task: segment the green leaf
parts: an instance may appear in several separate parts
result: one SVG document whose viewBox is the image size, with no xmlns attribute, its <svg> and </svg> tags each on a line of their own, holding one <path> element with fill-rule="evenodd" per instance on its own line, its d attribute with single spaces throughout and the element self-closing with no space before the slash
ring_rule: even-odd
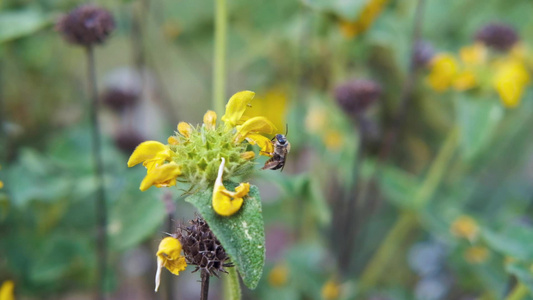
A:
<svg viewBox="0 0 533 300">
<path fill-rule="evenodd" d="M 472 99 L 462 95 L 457 103 L 457 112 L 458 120 L 461 132 L 460 147 L 463 157 L 468 160 L 473 159 L 489 142 L 503 115 L 503 108 L 499 103 L 490 99 Z"/>
<path fill-rule="evenodd" d="M 418 179 L 410 174 L 397 168 L 391 167 L 387 167 L 379 174 L 378 178 L 380 186 L 387 199 L 390 199 L 394 203 L 405 208 L 416 208 L 415 199 L 415 193 L 418 191 L 419 185 Z"/>
<path fill-rule="evenodd" d="M 243 281 L 246 286 L 251 289 L 255 289 L 261 277 L 264 264 L 265 254 L 265 239 L 261 200 L 257 187 L 251 185 L 250 192 L 246 197 L 243 205 L 237 213 L 229 217 L 222 217 L 215 213 L 211 205 L 212 193 L 210 189 L 193 195 L 184 199 L 195 206 L 206 221 L 225 249 L 236 266 Z M 234 190 L 238 184 L 231 182 L 226 182 L 225 185 L 228 190 Z"/>
<path fill-rule="evenodd" d="M 31 10 L 22 10 L 20 11 L 7 11 L 0 13 L 0 43 L 2 43 L 16 39 L 28 35 L 32 34 L 46 26 L 51 24 L 52 20 L 50 16 L 46 16 L 39 12 Z"/>
<path fill-rule="evenodd" d="M 532 261 L 533 259 L 533 245 L 530 243 L 533 239 L 533 229 L 527 227 L 512 225 L 502 232 L 498 233 L 487 230 L 483 231 L 483 235 L 488 244 L 494 249 L 504 254 L 512 257 L 516 259 Z"/>
<path fill-rule="evenodd" d="M 517 277 L 519 281 L 525 285 L 529 290 L 529 291 L 533 291 L 533 274 L 530 269 L 528 265 L 522 262 L 513 262 L 511 263 L 506 265 L 506 271 L 511 274 Z"/>
<path fill-rule="evenodd" d="M 349 1 L 341 0 L 301 0 L 304 4 L 312 8 L 320 11 L 333 13 L 344 18 L 348 20 L 355 21 L 361 11 L 366 5 L 370 0 Z"/>
</svg>

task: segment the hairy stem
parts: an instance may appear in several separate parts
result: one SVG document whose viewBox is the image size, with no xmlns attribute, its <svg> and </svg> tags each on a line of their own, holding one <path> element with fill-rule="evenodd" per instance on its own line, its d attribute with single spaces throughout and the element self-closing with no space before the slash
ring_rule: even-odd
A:
<svg viewBox="0 0 533 300">
<path fill-rule="evenodd" d="M 225 275 L 224 285 L 225 293 L 224 291 L 225 299 L 228 300 L 240 300 L 241 298 L 241 291 L 239 279 L 235 266 L 227 269 L 228 273 L 226 277 Z"/>
<path fill-rule="evenodd" d="M 213 81 L 213 106 L 217 115 L 222 116 L 224 109 L 224 105 L 226 93 L 225 89 L 226 81 L 226 61 L 225 63 L 226 56 L 227 32 L 227 0 L 215 0 L 215 25 L 214 58 Z"/>
<path fill-rule="evenodd" d="M 101 136 L 98 118 L 99 101 L 98 100 L 98 92 L 96 83 L 95 60 L 94 49 L 91 45 L 87 47 L 88 71 L 88 77 L 89 91 L 91 99 L 90 110 L 90 115 L 92 142 L 92 152 L 94 164 L 95 178 L 97 186 L 96 203 L 96 214 L 97 236 L 96 246 L 97 246 L 98 269 L 97 278 L 97 289 L 96 293 L 97 299 L 105 299 L 104 285 L 106 276 L 107 258 L 107 237 L 106 233 L 107 221 L 107 215 L 105 195 L 103 180 L 104 173 L 102 156 L 101 151 Z"/>
<path fill-rule="evenodd" d="M 210 276 L 208 272 L 206 270 L 202 270 L 201 273 L 201 300 L 206 300 L 208 299 L 209 285 Z"/>
</svg>

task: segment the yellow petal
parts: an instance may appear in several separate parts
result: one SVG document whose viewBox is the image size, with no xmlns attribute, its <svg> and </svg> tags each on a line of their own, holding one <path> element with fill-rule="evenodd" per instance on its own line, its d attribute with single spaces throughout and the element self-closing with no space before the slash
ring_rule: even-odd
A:
<svg viewBox="0 0 533 300">
<path fill-rule="evenodd" d="M 463 63 L 470 66 L 475 65 L 479 65 L 483 64 L 486 60 L 487 56 L 487 48 L 481 43 L 475 43 L 473 45 L 461 48 L 460 51 L 460 57 Z"/>
<path fill-rule="evenodd" d="M 225 123 L 227 128 L 231 128 L 236 126 L 240 122 L 241 118 L 251 101 L 254 97 L 255 93 L 251 91 L 242 91 L 233 95 L 228 102 L 226 108 L 224 116 L 220 119 Z"/>
<path fill-rule="evenodd" d="M 519 104 L 526 86 L 530 81 L 530 76 L 525 66 L 521 62 L 514 60 L 505 60 L 496 65 L 496 71 L 493 80 L 493 85 L 500 96 L 503 103 L 506 107 L 515 107 Z"/>
<path fill-rule="evenodd" d="M 155 291 L 157 292 L 159 286 L 160 280 L 161 271 L 162 267 L 166 267 L 173 274 L 177 275 L 186 268 L 187 265 L 185 259 L 181 254 L 182 246 L 178 239 L 171 237 L 166 237 L 160 242 L 157 253 L 156 253 L 158 265 L 155 281 L 156 286 Z"/>
<path fill-rule="evenodd" d="M 215 112 L 211 110 L 208 110 L 205 114 L 203 118 L 203 121 L 205 125 L 208 130 L 214 130 L 216 126 L 216 122 L 217 116 Z"/>
<path fill-rule="evenodd" d="M 256 144 L 261 148 L 260 153 L 262 155 L 271 157 L 274 151 L 274 147 L 272 141 L 266 137 L 259 134 L 257 134 L 249 133 L 246 138 L 246 139 L 250 144 L 254 145 Z"/>
<path fill-rule="evenodd" d="M 240 126 L 237 126 L 236 142 L 238 143 L 243 141 L 247 136 L 248 134 L 253 133 L 272 134 L 277 130 L 273 123 L 266 118 L 262 116 L 258 116 L 249 119 Z"/>
<path fill-rule="evenodd" d="M 158 153 L 166 151 L 169 148 L 163 144 L 159 142 L 155 141 L 146 141 L 137 146 L 133 153 L 131 155 L 128 161 L 128 168 L 136 165 L 147 160 L 154 158 Z"/>
<path fill-rule="evenodd" d="M 14 294 L 14 282 L 11 280 L 7 280 L 6 282 L 5 280 L 0 288 L 0 300 L 13 300 L 15 299 Z"/>
<path fill-rule="evenodd" d="M 464 70 L 457 75 L 453 83 L 453 86 L 455 90 L 459 91 L 463 91 L 468 90 L 475 87 L 477 85 L 477 81 L 476 74 L 471 70 Z"/>
<path fill-rule="evenodd" d="M 2 182 L 0 179 L 0 188 L 1 190 L 4 186 L 3 180 Z M 253 153 L 253 152 L 252 151 L 252 153 Z"/>
<path fill-rule="evenodd" d="M 155 185 L 158 187 L 168 186 L 172 186 L 176 184 L 176 179 L 181 173 L 181 168 L 177 164 L 172 162 L 161 166 L 156 167 L 149 171 L 141 183 L 140 188 L 141 191 L 145 191 L 153 185 Z"/>
<path fill-rule="evenodd" d="M 464 215 L 457 218 L 452 224 L 450 230 L 454 235 L 461 238 L 465 238 L 473 242 L 477 237 L 479 233 L 479 227 L 474 219 L 468 216 Z"/>
<path fill-rule="evenodd" d="M 242 207 L 243 201 L 243 197 L 248 194 L 250 187 L 249 183 L 242 183 L 237 187 L 235 192 L 227 191 L 222 182 L 222 177 L 224 169 L 225 161 L 223 157 L 219 169 L 217 179 L 215 183 L 213 191 L 212 206 L 216 213 L 222 216 L 230 216 L 237 212 Z"/>
<path fill-rule="evenodd" d="M 189 138 L 192 131 L 192 129 L 191 125 L 185 122 L 180 122 L 177 127 L 178 132 L 184 136 L 188 138 L 188 136 Z"/>
</svg>

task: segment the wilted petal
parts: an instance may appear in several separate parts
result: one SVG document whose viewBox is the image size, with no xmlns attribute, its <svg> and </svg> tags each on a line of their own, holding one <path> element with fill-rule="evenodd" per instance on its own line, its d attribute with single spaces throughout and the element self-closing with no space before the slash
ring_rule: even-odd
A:
<svg viewBox="0 0 533 300">
<path fill-rule="evenodd" d="M 227 128 L 231 128 L 236 126 L 240 121 L 246 109 L 255 95 L 255 93 L 251 91 L 242 91 L 233 95 L 228 102 L 226 106 L 225 115 L 220 119 L 225 123 Z"/>
<path fill-rule="evenodd" d="M 133 153 L 131 155 L 128 161 L 128 168 L 136 165 L 147 160 L 153 159 L 157 154 L 168 151 L 168 147 L 159 142 L 155 141 L 146 141 L 137 146 Z"/>
<path fill-rule="evenodd" d="M 249 191 L 250 187 L 249 183 L 242 183 L 236 188 L 235 192 L 228 191 L 224 186 L 222 180 L 223 171 L 224 171 L 225 160 L 223 157 L 220 165 L 218 174 L 217 179 L 214 186 L 213 193 L 212 204 L 214 209 L 216 213 L 222 216 L 230 216 L 237 212 L 242 207 L 243 201 L 243 197 L 247 195 Z"/>
<path fill-rule="evenodd" d="M 181 255 L 182 246 L 178 239 L 171 237 L 166 237 L 160 242 L 157 253 L 156 252 L 158 266 L 155 281 L 156 286 L 154 291 L 157 291 L 159 286 L 160 280 L 161 271 L 162 267 L 166 267 L 173 274 L 177 275 L 186 268 L 187 264 L 186 265 L 185 257 Z"/>
</svg>

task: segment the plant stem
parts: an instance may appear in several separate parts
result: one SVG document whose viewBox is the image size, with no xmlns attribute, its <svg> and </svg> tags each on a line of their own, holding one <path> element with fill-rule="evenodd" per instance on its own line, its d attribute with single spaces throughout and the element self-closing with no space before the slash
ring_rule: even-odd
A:
<svg viewBox="0 0 533 300">
<path fill-rule="evenodd" d="M 213 81 L 213 106 L 217 115 L 222 116 L 224 109 L 225 98 L 226 94 L 225 87 L 226 82 L 225 81 L 226 64 L 225 60 L 226 56 L 227 32 L 227 0 L 215 0 L 215 25 L 214 58 Z"/>
<path fill-rule="evenodd" d="M 101 136 L 98 118 L 98 107 L 99 109 L 98 92 L 96 82 L 95 62 L 94 49 L 92 46 L 87 46 L 88 72 L 88 80 L 91 99 L 90 110 L 90 115 L 92 139 L 92 152 L 94 163 L 95 178 L 97 187 L 96 204 L 97 242 L 96 240 L 98 262 L 97 285 L 97 299 L 105 299 L 104 284 L 106 275 L 107 259 L 107 238 L 106 234 L 107 220 L 107 216 L 105 194 L 103 182 L 103 163 L 101 151 Z"/>
<path fill-rule="evenodd" d="M 240 300 L 241 298 L 241 293 L 240 284 L 237 272 L 235 267 L 232 267 L 227 269 L 228 273 L 225 277 L 224 283 L 225 293 L 225 299 L 228 300 Z"/>
<path fill-rule="evenodd" d="M 519 282 L 511 291 L 507 297 L 506 296 L 506 300 L 520 300 L 527 296 L 529 290 L 528 289 L 523 283 Z"/>
<path fill-rule="evenodd" d="M 399 251 L 402 243 L 411 231 L 415 228 L 418 223 L 416 216 L 414 212 L 404 211 L 400 216 L 381 244 L 379 248 L 366 267 L 361 276 L 360 283 L 360 290 L 363 292 L 374 286 L 379 278 L 390 262 Z M 416 208 L 422 208 L 432 198 L 444 175 L 458 145 L 459 135 L 459 129 L 456 127 L 451 130 L 433 162 L 421 186 L 418 190 L 413 201 Z"/>
<path fill-rule="evenodd" d="M 205 270 L 202 270 L 201 275 L 201 300 L 206 300 L 208 299 L 209 283 L 210 277 L 209 273 Z"/>
</svg>

